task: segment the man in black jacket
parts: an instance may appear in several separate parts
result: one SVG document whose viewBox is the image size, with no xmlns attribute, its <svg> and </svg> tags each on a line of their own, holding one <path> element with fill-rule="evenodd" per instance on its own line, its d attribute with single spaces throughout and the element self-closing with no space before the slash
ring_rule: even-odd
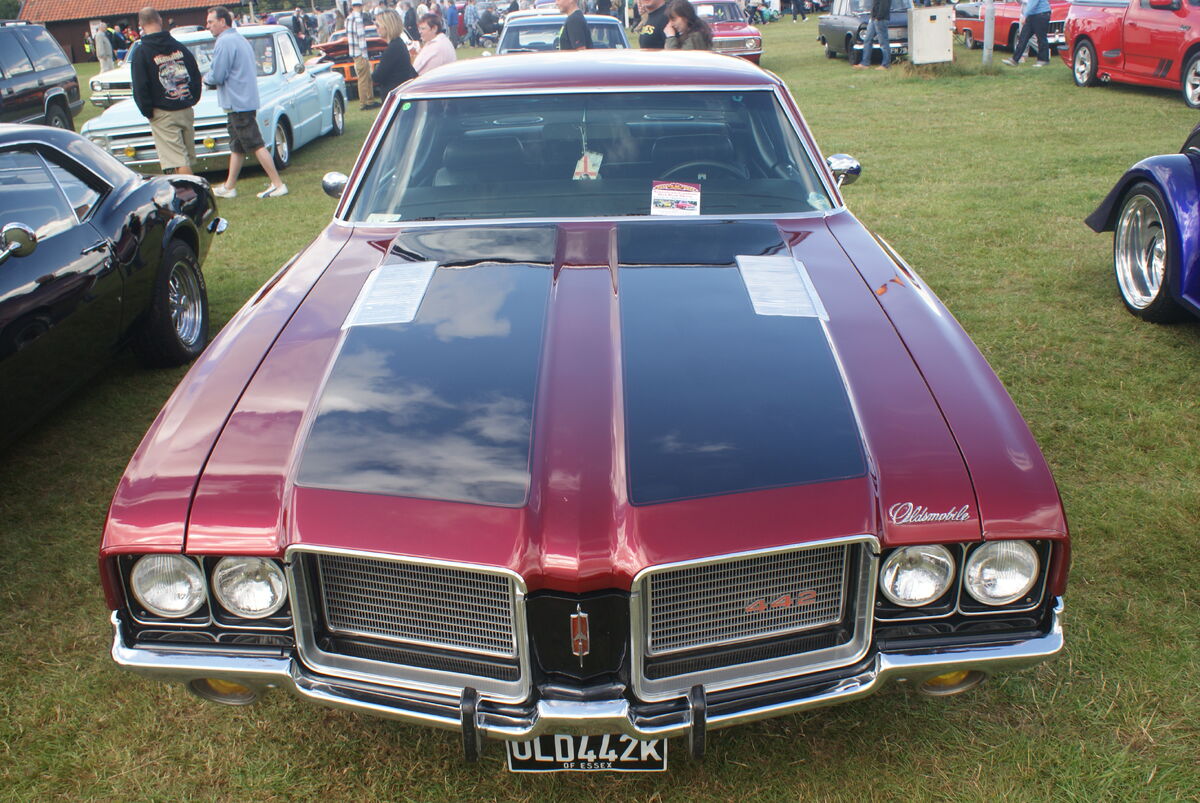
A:
<svg viewBox="0 0 1200 803">
<path fill-rule="evenodd" d="M 151 6 L 140 10 L 138 17 L 143 36 L 131 62 L 132 91 L 135 102 L 141 112 L 149 121 L 162 172 L 190 174 L 195 155 L 193 106 L 199 101 L 201 90 L 201 75 L 193 54 L 164 30 L 161 16 Z"/>
</svg>

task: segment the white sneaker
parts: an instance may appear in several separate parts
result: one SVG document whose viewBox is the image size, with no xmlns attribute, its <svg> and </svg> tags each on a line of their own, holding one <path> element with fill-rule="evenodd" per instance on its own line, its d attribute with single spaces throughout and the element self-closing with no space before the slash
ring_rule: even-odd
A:
<svg viewBox="0 0 1200 803">
<path fill-rule="evenodd" d="M 211 187 L 212 189 L 213 195 L 220 198 L 233 198 L 237 197 L 237 192 L 236 188 L 228 189 L 222 184 Z"/>
<path fill-rule="evenodd" d="M 279 188 L 272 185 L 265 190 L 257 194 L 259 199 L 280 197 L 288 194 L 288 189 L 286 185 L 281 185 Z"/>
<path fill-rule="evenodd" d="M 1038 61 L 1032 66 L 1037 67 L 1041 67 L 1048 66 L 1050 62 L 1044 61 Z"/>
</svg>

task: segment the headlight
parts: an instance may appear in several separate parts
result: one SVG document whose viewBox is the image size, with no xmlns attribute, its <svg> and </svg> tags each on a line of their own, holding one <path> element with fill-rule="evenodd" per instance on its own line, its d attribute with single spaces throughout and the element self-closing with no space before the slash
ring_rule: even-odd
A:
<svg viewBox="0 0 1200 803">
<path fill-rule="evenodd" d="M 948 549 L 939 545 L 921 545 L 895 549 L 884 562 L 880 575 L 880 587 L 885 596 L 893 603 L 905 607 L 914 607 L 930 603 L 941 597 L 949 589 L 955 574 L 955 562 Z"/>
<path fill-rule="evenodd" d="M 745 41 L 746 48 L 751 49 L 755 49 L 760 48 L 761 40 L 754 38 L 750 38 Z"/>
<path fill-rule="evenodd" d="M 109 141 L 107 137 L 97 135 L 88 137 L 91 142 L 103 150 L 107 150 L 109 146 Z"/>
<path fill-rule="evenodd" d="M 968 560 L 965 572 L 965 583 L 968 593 L 981 603 L 998 606 L 1008 604 L 1024 596 L 1032 587 L 1038 575 L 1039 561 L 1033 546 L 1023 541 L 993 541 L 975 550 Z"/>
<path fill-rule="evenodd" d="M 90 84 L 91 89 L 93 92 L 101 90 L 102 86 L 99 81 L 92 81 Z"/>
<path fill-rule="evenodd" d="M 188 616 L 200 608 L 205 600 L 205 587 L 201 570 L 193 560 L 179 554 L 145 555 L 137 561 L 133 568 L 130 579 L 131 588 L 138 601 L 149 611 L 159 616 L 170 618 L 178 618 Z"/>
<path fill-rule="evenodd" d="M 286 589 L 283 573 L 273 561 L 255 557 L 226 557 L 217 563 L 212 576 L 213 590 L 220 604 L 231 613 L 245 618 L 258 619 L 269 616 L 277 611 L 286 599 Z"/>
</svg>

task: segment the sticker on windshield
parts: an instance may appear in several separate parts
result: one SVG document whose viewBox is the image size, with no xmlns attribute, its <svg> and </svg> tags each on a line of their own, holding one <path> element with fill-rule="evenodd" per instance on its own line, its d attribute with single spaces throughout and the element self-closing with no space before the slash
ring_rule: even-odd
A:
<svg viewBox="0 0 1200 803">
<path fill-rule="evenodd" d="M 666 215 L 675 216 L 700 214 L 701 188 L 699 184 L 667 181 L 652 181 L 651 215 Z"/>
</svg>

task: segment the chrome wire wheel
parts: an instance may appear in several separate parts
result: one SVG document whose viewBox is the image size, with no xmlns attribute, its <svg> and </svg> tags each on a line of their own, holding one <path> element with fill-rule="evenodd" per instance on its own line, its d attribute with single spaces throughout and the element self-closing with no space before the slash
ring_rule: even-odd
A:
<svg viewBox="0 0 1200 803">
<path fill-rule="evenodd" d="M 181 345 L 189 349 L 195 347 L 200 340 L 204 330 L 204 305 L 197 276 L 192 266 L 188 262 L 178 261 L 172 266 L 168 281 L 168 309 L 174 331 Z"/>
</svg>

